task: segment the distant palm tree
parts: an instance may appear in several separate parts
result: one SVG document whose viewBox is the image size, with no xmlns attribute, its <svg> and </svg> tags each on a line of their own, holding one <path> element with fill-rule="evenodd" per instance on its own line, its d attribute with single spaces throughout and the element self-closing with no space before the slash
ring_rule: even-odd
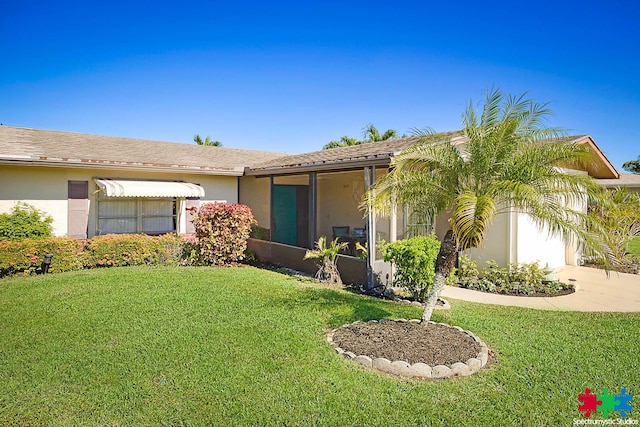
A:
<svg viewBox="0 0 640 427">
<path fill-rule="evenodd" d="M 199 134 L 196 134 L 193 139 L 197 144 L 197 145 L 212 146 L 222 147 L 222 143 L 219 141 L 212 141 L 210 137 L 208 135 L 203 141 Z"/>
<path fill-rule="evenodd" d="M 363 130 L 363 136 L 364 140 L 359 140 L 356 138 L 346 136 L 342 136 L 339 141 L 332 141 L 326 144 L 322 149 L 327 149 L 357 145 L 372 142 L 376 142 L 396 138 L 398 133 L 393 129 L 388 130 L 381 135 L 377 129 L 373 124 L 368 124 Z"/>
<path fill-rule="evenodd" d="M 346 136 L 342 136 L 340 140 L 338 141 L 332 141 L 326 144 L 323 148 L 323 149 L 327 149 L 341 147 L 357 145 L 362 143 L 362 141 L 360 141 L 356 138 Z"/>
<path fill-rule="evenodd" d="M 570 241 L 582 243 L 603 254 L 600 230 L 589 227 L 587 213 L 576 207 L 585 201 L 585 192 L 597 201 L 604 191 L 587 175 L 569 173 L 561 168 L 590 161 L 591 156 L 585 146 L 568 142 L 560 129 L 545 127 L 545 119 L 550 113 L 545 104 L 538 104 L 522 96 L 506 96 L 498 89 L 487 92 L 482 112 L 479 116 L 471 103 L 463 116 L 463 127 L 460 143 L 452 144 L 451 135 L 420 131 L 421 141 L 402 151 L 391 163 L 391 171 L 375 184 L 365 195 L 364 207 L 371 206 L 375 212 L 386 213 L 396 204 L 433 216 L 440 214 L 450 215 L 449 228 L 443 239 L 436 263 L 434 283 L 428 295 L 422 318 L 423 323 L 429 320 L 438 297 L 455 263 L 457 252 L 482 245 L 489 225 L 497 214 L 513 211 L 527 213 L 537 225 Z"/>
<path fill-rule="evenodd" d="M 397 138 L 397 131 L 393 129 L 389 129 L 381 135 L 377 129 L 373 124 L 369 124 L 363 128 L 363 137 L 365 138 L 365 142 L 376 142 Z"/>
</svg>

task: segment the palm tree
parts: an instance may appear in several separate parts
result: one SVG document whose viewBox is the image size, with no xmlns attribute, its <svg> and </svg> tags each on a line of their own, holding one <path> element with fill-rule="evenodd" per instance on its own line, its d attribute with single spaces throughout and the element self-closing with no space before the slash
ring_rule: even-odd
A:
<svg viewBox="0 0 640 427">
<path fill-rule="evenodd" d="M 212 146 L 222 147 L 222 143 L 219 141 L 212 141 L 210 137 L 208 135 L 203 141 L 199 134 L 196 134 L 193 139 L 197 144 L 197 145 Z"/>
<path fill-rule="evenodd" d="M 360 141 L 356 138 L 346 136 L 342 136 L 340 140 L 338 141 L 331 141 L 324 146 L 323 149 L 329 149 L 333 148 L 349 146 L 358 145 L 362 143 L 362 141 Z"/>
<path fill-rule="evenodd" d="M 363 130 L 363 137 L 365 138 L 365 142 L 375 142 L 382 141 L 390 139 L 393 139 L 397 137 L 397 131 L 393 129 L 389 129 L 381 135 L 377 129 L 373 124 L 368 124 Z"/>
<path fill-rule="evenodd" d="M 443 239 L 436 263 L 434 283 L 428 295 L 422 318 L 423 322 L 429 320 L 437 299 L 455 263 L 457 252 L 482 245 L 489 225 L 496 215 L 514 211 L 527 213 L 538 226 L 569 241 L 583 243 L 601 252 L 598 230 L 587 226 L 587 215 L 579 207 L 584 201 L 586 191 L 597 199 L 603 190 L 587 175 L 568 173 L 560 167 L 569 167 L 589 161 L 591 156 L 585 147 L 569 142 L 560 129 L 546 127 L 546 118 L 550 113 L 547 105 L 534 102 L 523 95 L 518 96 L 504 95 L 498 88 L 487 92 L 481 114 L 477 114 L 471 102 L 463 116 L 463 129 L 452 143 L 452 134 L 437 134 L 430 130 L 416 132 L 421 138 L 420 142 L 405 149 L 391 162 L 391 171 L 367 192 L 363 204 L 382 214 L 388 213 L 396 203 L 433 216 L 450 213 L 449 228 Z"/>
<path fill-rule="evenodd" d="M 381 135 L 377 129 L 372 123 L 363 128 L 363 140 L 359 140 L 356 138 L 346 136 L 342 136 L 339 141 L 331 141 L 324 146 L 323 149 L 327 149 L 358 145 L 371 142 L 376 142 L 389 139 L 393 139 L 397 137 L 397 132 L 393 129 L 389 129 Z"/>
</svg>

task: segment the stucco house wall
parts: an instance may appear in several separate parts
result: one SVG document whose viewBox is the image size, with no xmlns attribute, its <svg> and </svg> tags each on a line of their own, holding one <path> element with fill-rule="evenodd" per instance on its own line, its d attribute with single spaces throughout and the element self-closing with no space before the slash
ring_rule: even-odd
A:
<svg viewBox="0 0 640 427">
<path fill-rule="evenodd" d="M 88 181 L 89 191 L 88 238 L 96 235 L 96 201 L 98 188 L 93 178 L 179 181 L 194 183 L 203 187 L 205 191 L 205 197 L 200 200 L 201 204 L 214 201 L 238 202 L 237 178 L 230 176 L 219 176 L 177 173 L 160 173 L 133 171 L 113 171 L 115 170 L 27 166 L 9 166 L 5 165 L 0 168 L 0 212 L 9 212 L 17 202 L 22 201 L 34 206 L 52 216 L 55 236 L 63 236 L 67 234 L 68 218 L 68 181 Z M 177 217 L 183 221 L 178 227 L 178 231 L 185 229 L 184 219 L 184 204 L 180 204 L 182 210 Z"/>
<path fill-rule="evenodd" d="M 245 204 L 251 208 L 252 212 L 260 227 L 270 229 L 270 182 L 269 178 L 261 178 L 253 176 L 244 176 L 239 178 L 239 188 L 238 192 L 239 196 L 239 203 Z"/>
</svg>

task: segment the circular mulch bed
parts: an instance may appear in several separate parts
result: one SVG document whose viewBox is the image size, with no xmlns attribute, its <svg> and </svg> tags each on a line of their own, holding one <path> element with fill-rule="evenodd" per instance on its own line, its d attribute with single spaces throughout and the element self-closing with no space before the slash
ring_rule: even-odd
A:
<svg viewBox="0 0 640 427">
<path fill-rule="evenodd" d="M 425 378 L 446 378 L 457 375 L 466 376 L 474 373 L 487 363 L 489 352 L 485 344 L 474 335 L 460 328 L 433 322 L 421 323 L 417 320 L 408 321 L 401 319 L 396 321 L 386 320 L 365 322 L 356 322 L 331 331 L 328 336 L 328 341 L 335 347 L 338 353 L 365 366 L 402 376 Z"/>
</svg>

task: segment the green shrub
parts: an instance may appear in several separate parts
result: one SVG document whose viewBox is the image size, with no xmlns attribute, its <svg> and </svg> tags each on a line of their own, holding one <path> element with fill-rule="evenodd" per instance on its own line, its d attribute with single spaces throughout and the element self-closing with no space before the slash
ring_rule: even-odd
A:
<svg viewBox="0 0 640 427">
<path fill-rule="evenodd" d="M 506 268 L 500 268 L 494 260 L 487 261 L 487 266 L 479 274 L 477 264 L 466 256 L 459 256 L 457 274 L 454 280 L 457 286 L 487 292 L 507 294 L 519 294 L 530 295 L 536 293 L 555 293 L 564 289 L 566 285 L 559 282 L 544 282 L 545 273 L 538 263 L 511 264 Z"/>
<path fill-rule="evenodd" d="M 18 202 L 12 209 L 11 213 L 4 213 L 0 214 L 0 240 L 19 240 L 31 238 L 38 239 L 46 238 L 52 236 L 52 226 L 53 218 L 49 216 L 32 206 L 22 202 Z"/>
<path fill-rule="evenodd" d="M 84 262 L 86 268 L 143 265 L 166 265 L 177 264 L 182 255 L 181 238 L 173 233 L 161 236 L 152 236 L 132 234 L 108 234 L 101 236 L 96 236 L 86 241 L 84 251 Z"/>
<path fill-rule="evenodd" d="M 435 274 L 435 263 L 440 247 L 440 243 L 435 235 L 429 236 L 419 236 L 404 240 L 400 240 L 390 243 L 384 244 L 381 248 L 383 259 L 388 262 L 392 262 L 396 268 L 393 285 L 405 287 L 411 294 L 414 299 L 418 301 L 424 301 L 433 282 Z"/>
<path fill-rule="evenodd" d="M 49 273 L 56 273 L 83 269 L 83 242 L 72 238 L 55 237 L 41 240 L 30 239 L 10 241 L 0 241 L 0 277 L 16 274 L 23 275 L 30 275 L 42 272 L 41 266 L 45 254 L 53 254 L 52 262 L 49 269 Z"/>
<path fill-rule="evenodd" d="M 241 204 L 215 203 L 206 203 L 199 208 L 193 220 L 200 253 L 205 263 L 217 265 L 223 265 L 243 260 L 252 225 L 257 224 L 249 207 Z"/>
</svg>

